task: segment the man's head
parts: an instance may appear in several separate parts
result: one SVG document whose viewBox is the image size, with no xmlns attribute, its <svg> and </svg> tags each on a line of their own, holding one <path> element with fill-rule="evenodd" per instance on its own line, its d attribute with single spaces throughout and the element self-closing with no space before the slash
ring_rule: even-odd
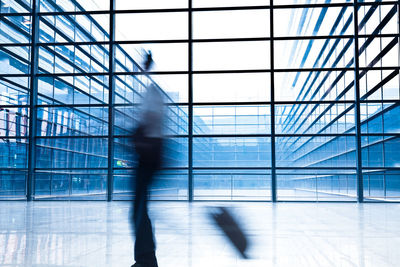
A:
<svg viewBox="0 0 400 267">
<path fill-rule="evenodd" d="M 153 64 L 153 61 L 151 51 L 148 51 L 148 53 L 145 61 L 144 68 L 145 71 L 149 71 L 151 68 Z"/>
</svg>

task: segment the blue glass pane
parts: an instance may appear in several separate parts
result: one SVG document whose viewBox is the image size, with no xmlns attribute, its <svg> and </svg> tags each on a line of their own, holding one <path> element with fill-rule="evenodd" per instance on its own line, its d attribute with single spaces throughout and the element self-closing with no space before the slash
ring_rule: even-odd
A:
<svg viewBox="0 0 400 267">
<path fill-rule="evenodd" d="M 128 137 L 124 138 L 115 138 L 114 145 L 114 167 L 121 168 L 132 168 L 136 166 L 136 156 L 133 144 L 132 139 Z"/>
<path fill-rule="evenodd" d="M 98 170 L 90 171 L 82 169 L 83 170 L 75 170 L 71 171 L 67 170 L 59 171 L 37 171 L 35 178 L 35 199 L 67 199 L 73 197 L 77 199 L 96 199 L 105 200 L 106 196 L 105 194 L 107 189 L 106 178 L 107 177 L 106 170 Z"/>
<path fill-rule="evenodd" d="M 29 84 L 30 80 L 29 77 L 4 77 L 0 83 L 0 105 L 25 105 L 29 104 Z"/>
<path fill-rule="evenodd" d="M 249 137 L 243 138 L 214 138 L 211 137 L 207 138 L 193 138 L 193 166 L 196 167 L 271 167 L 270 157 L 271 159 L 271 152 L 270 138 Z"/>
<path fill-rule="evenodd" d="M 100 136 L 108 134 L 108 107 L 65 107 L 59 108 L 45 107 L 43 108 L 39 108 L 37 112 L 37 136 L 71 136 L 94 135 Z"/>
<path fill-rule="evenodd" d="M 268 170 L 261 171 L 243 170 L 244 171 L 226 170 L 223 171 L 219 170 L 211 170 L 194 171 L 194 199 L 199 200 L 270 200 L 271 192 L 271 177 Z"/>
<path fill-rule="evenodd" d="M 9 47 L 5 46 L 0 48 L 0 60 L 3 64 L 0 64 L 0 74 L 30 74 L 30 48 L 25 46 L 15 47 Z"/>
<path fill-rule="evenodd" d="M 309 68 L 337 68 L 352 67 L 353 65 L 354 48 L 353 39 L 348 39 L 345 38 L 341 39 L 330 39 L 324 40 L 320 39 L 312 40 L 299 40 L 275 41 L 275 51 L 274 58 L 280 60 L 275 60 L 275 67 L 279 69 L 290 68 L 288 69 Z"/>
<path fill-rule="evenodd" d="M 44 15 L 40 17 L 40 23 L 39 27 L 41 30 L 41 35 L 39 41 L 44 43 L 50 40 L 53 42 L 62 42 L 85 41 L 108 41 L 109 37 L 109 15 L 105 14 L 98 15 L 94 14 L 89 15 L 75 15 L 71 17 L 63 15 L 55 16 Z"/>
<path fill-rule="evenodd" d="M 194 127 L 194 134 L 266 134 L 270 134 L 271 123 L 270 120 L 270 106 L 199 106 L 194 108 L 193 113 L 193 117 L 196 127 Z"/>
<path fill-rule="evenodd" d="M 157 200 L 188 200 L 188 174 L 187 170 L 164 170 L 158 173 L 152 186 L 150 190 L 150 199 Z"/>
<path fill-rule="evenodd" d="M 398 201 L 400 198 L 400 172 L 397 170 L 389 170 L 385 171 L 379 170 L 370 170 L 372 171 L 365 172 L 363 176 L 364 186 L 364 195 L 368 201 Z"/>
<path fill-rule="evenodd" d="M 36 167 L 39 168 L 107 168 L 107 161 L 108 145 L 107 138 L 41 138 L 37 140 L 36 153 L 41 156 L 37 158 Z"/>
<path fill-rule="evenodd" d="M 157 200 L 188 200 L 188 174 L 187 170 L 161 170 L 154 178 L 154 180 L 150 189 L 150 198 Z M 135 179 L 135 170 L 115 170 L 114 181 L 114 199 L 119 200 L 130 200 L 134 198 L 134 186 L 133 179 Z"/>
<path fill-rule="evenodd" d="M 286 105 L 277 105 L 275 110 L 276 116 L 275 115 L 276 134 L 338 134 L 347 132 L 355 128 L 354 117 L 354 105 L 350 104 L 324 104 L 308 104 Z"/>
<path fill-rule="evenodd" d="M 297 36 L 336 35 L 346 35 L 353 34 L 354 30 L 353 23 L 353 6 L 348 6 L 344 7 L 310 8 L 274 9 L 274 32 L 275 36 Z M 329 3 L 329 2 L 320 0 L 320 1 L 278 1 L 277 4 L 286 4 L 291 2 L 295 2 L 295 4 L 300 4 L 301 2 L 312 3 L 318 2 Z M 340 0 L 340 2 L 344 2 L 347 0 Z M 312 45 L 312 41 L 310 41 L 310 46 Z"/>
<path fill-rule="evenodd" d="M 385 166 L 388 167 L 400 167 L 400 152 L 399 154 L 400 148 L 400 138 L 398 137 L 393 137 L 386 139 L 388 140 L 384 143 L 385 153 L 384 155 L 385 159 Z"/>
<path fill-rule="evenodd" d="M 292 170 L 278 171 L 277 180 L 278 189 L 277 194 L 279 200 L 300 200 L 323 201 L 331 201 L 335 200 L 340 201 L 355 201 L 357 195 L 355 170 L 344 171 L 342 170 Z"/>
<path fill-rule="evenodd" d="M 9 137 L 28 137 L 29 133 L 29 108 L 0 108 L 0 136 Z"/>
<path fill-rule="evenodd" d="M 24 199 L 26 194 L 25 193 L 26 183 L 27 171 L 21 170 L 0 170 L 0 199 Z"/>
<path fill-rule="evenodd" d="M 354 100 L 354 71 L 341 71 L 324 71 L 302 72 L 289 72 L 275 73 L 275 99 L 278 101 L 330 101 L 345 100 L 350 101 Z"/>
<path fill-rule="evenodd" d="M 73 1 L 75 0 L 64 0 L 60 1 L 50 0 L 40 0 L 40 11 L 43 12 L 54 12 L 59 11 L 60 8 L 63 11 L 92 11 L 105 10 L 109 9 L 109 0 L 99 0 L 93 1 L 79 0 Z"/>
<path fill-rule="evenodd" d="M 388 111 L 384 112 L 383 118 L 384 122 L 384 133 L 400 133 L 400 107 L 397 103 L 396 105 L 388 105 L 387 110 Z"/>
<path fill-rule="evenodd" d="M 167 167 L 188 167 L 188 138 L 182 138 L 170 138 L 166 139 L 164 146 L 163 158 L 164 166 Z"/>
<path fill-rule="evenodd" d="M 55 78 L 51 77 L 40 77 L 38 83 L 39 103 L 44 104 L 104 104 L 108 103 L 108 77 L 104 76 L 95 76 L 91 77 L 87 76 L 80 76 L 78 77 L 59 77 Z"/>
<path fill-rule="evenodd" d="M 355 137 L 351 136 L 327 136 L 300 137 L 295 136 L 291 137 L 280 137 L 276 138 L 276 165 L 279 167 L 356 167 L 355 150 Z"/>
<path fill-rule="evenodd" d="M 399 137 L 393 136 L 363 136 L 362 139 L 362 162 L 364 167 L 399 167 L 400 158 L 398 151 L 400 151 L 400 141 Z"/>
<path fill-rule="evenodd" d="M 162 157 L 163 157 L 163 167 L 188 167 L 188 144 L 187 138 L 166 138 L 164 141 Z M 132 168 L 136 166 L 136 154 L 130 137 L 122 137 L 120 138 L 115 138 L 114 145 L 114 167 L 123 168 Z"/>
<path fill-rule="evenodd" d="M 27 156 L 28 148 L 28 139 L 10 138 L 0 138 L 0 168 L 27 168 L 27 164 L 28 160 Z"/>
<path fill-rule="evenodd" d="M 21 0 L 15 1 L 7 1 L 6 2 L 1 4 L 0 13 L 22 13 L 31 12 L 32 5 L 32 1 L 30 0 Z"/>
<path fill-rule="evenodd" d="M 26 44 L 30 42 L 31 34 L 31 16 L 2 16 L 0 22 L 0 43 L 24 43 Z"/>
</svg>

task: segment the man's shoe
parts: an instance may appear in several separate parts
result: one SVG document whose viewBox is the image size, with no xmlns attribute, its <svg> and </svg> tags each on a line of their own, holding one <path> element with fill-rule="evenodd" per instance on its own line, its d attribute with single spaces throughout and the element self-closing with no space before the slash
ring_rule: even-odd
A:
<svg viewBox="0 0 400 267">
<path fill-rule="evenodd" d="M 152 266 L 148 265 L 140 264 L 141 263 L 136 263 L 131 266 L 132 267 L 152 267 L 153 265 Z"/>
</svg>

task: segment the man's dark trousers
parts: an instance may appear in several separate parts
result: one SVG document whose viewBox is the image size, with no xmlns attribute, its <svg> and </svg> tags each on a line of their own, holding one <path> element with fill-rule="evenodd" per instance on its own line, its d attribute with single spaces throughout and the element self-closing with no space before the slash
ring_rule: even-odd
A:
<svg viewBox="0 0 400 267">
<path fill-rule="evenodd" d="M 143 266 L 154 267 L 158 266 L 155 254 L 155 245 L 153 231 L 151 221 L 148 215 L 148 189 L 152 181 L 156 171 L 160 168 L 161 158 L 161 140 L 156 138 L 149 138 L 147 141 L 151 144 L 146 151 L 139 154 L 138 165 L 136 170 L 135 187 L 135 194 L 133 218 L 133 223 L 136 237 L 134 250 L 136 263 L 142 264 Z"/>
</svg>

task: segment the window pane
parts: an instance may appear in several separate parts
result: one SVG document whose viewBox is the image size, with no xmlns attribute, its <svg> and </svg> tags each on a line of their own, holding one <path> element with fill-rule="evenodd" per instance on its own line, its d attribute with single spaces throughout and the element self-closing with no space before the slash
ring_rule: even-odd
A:
<svg viewBox="0 0 400 267">
<path fill-rule="evenodd" d="M 49 108 L 38 108 L 37 135 L 40 136 L 73 136 L 96 135 L 108 135 L 108 107 L 75 107 Z"/>
<path fill-rule="evenodd" d="M 355 136 L 322 136 L 300 137 L 294 136 L 292 137 L 276 137 L 276 166 L 279 167 L 335 167 L 339 168 L 344 167 L 355 167 L 356 162 L 355 155 Z"/>
<path fill-rule="evenodd" d="M 150 199 L 157 200 L 188 200 L 188 189 L 187 170 L 163 170 L 153 179 L 155 180 L 150 189 Z M 130 170 L 115 170 L 114 181 L 114 194 L 113 198 L 116 200 L 132 200 L 134 197 L 132 179 L 134 179 L 134 171 Z"/>
<path fill-rule="evenodd" d="M 278 188 L 277 192 L 278 200 L 283 201 L 292 201 L 290 200 L 299 201 L 356 201 L 356 178 L 355 171 L 341 172 L 333 170 L 286 170 L 277 175 L 277 184 Z"/>
<path fill-rule="evenodd" d="M 107 138 L 41 138 L 37 140 L 36 153 L 41 156 L 37 158 L 36 167 L 39 168 L 106 168 L 107 166 L 108 145 Z"/>
<path fill-rule="evenodd" d="M 119 10 L 124 10 L 135 9 L 133 10 L 142 9 L 152 9 L 173 8 L 187 8 L 188 6 L 188 1 L 186 0 L 171 0 L 167 1 L 163 0 L 151 0 L 141 1 L 121 0 L 117 0 L 115 1 L 116 5 L 116 9 Z"/>
<path fill-rule="evenodd" d="M 271 138 L 257 137 L 217 138 L 210 137 L 206 138 L 193 138 L 193 166 L 196 167 L 270 167 L 271 148 L 270 139 Z"/>
<path fill-rule="evenodd" d="M 364 190 L 364 196 L 367 201 L 399 201 L 400 197 L 400 174 L 399 170 L 389 170 L 385 171 L 379 170 L 372 170 L 374 171 L 365 172 L 363 176 Z"/>
<path fill-rule="evenodd" d="M 109 37 L 109 15 L 102 14 L 100 15 L 93 14 L 91 15 L 86 15 L 64 16 L 65 15 L 53 16 L 45 15 L 40 17 L 40 25 L 39 23 L 40 34 L 39 41 L 44 43 L 49 42 L 69 42 L 102 41 L 108 41 Z"/>
<path fill-rule="evenodd" d="M 1 64 L 0 69 L 0 74 L 29 74 L 31 66 L 30 65 L 30 48 L 27 46 L 11 47 L 3 46 L 0 50 L 0 60 Z"/>
<path fill-rule="evenodd" d="M 359 83 L 360 87 L 360 95 L 362 100 L 382 100 L 380 99 L 389 100 L 395 100 L 400 99 L 400 89 L 399 82 L 400 84 L 399 74 L 399 70 L 370 70 L 367 72 L 361 72 L 362 75 Z"/>
<path fill-rule="evenodd" d="M 398 115 L 400 109 L 398 104 L 392 103 L 384 103 L 386 104 L 378 103 L 368 103 L 364 104 L 361 104 L 360 108 L 362 124 L 361 127 L 361 133 L 400 133 L 400 120 Z"/>
<path fill-rule="evenodd" d="M 398 11 L 396 5 L 367 5 L 365 6 L 360 6 L 358 13 L 359 18 L 366 18 L 366 20 L 361 24 L 359 29 L 361 34 L 371 34 L 376 33 L 389 34 L 398 33 L 396 13 L 398 17 Z M 364 2 L 373 2 L 368 0 Z"/>
<path fill-rule="evenodd" d="M 354 54 L 353 41 L 352 39 L 335 39 L 321 40 L 302 40 L 280 41 L 275 41 L 275 68 L 287 68 L 291 69 L 304 68 L 348 68 L 353 66 L 353 58 Z"/>
<path fill-rule="evenodd" d="M 56 74 L 67 73 L 104 73 L 108 72 L 108 66 L 109 62 L 108 53 L 108 46 L 96 46 L 46 46 L 39 49 L 39 73 L 52 73 Z"/>
<path fill-rule="evenodd" d="M 230 70 L 263 69 L 267 69 L 270 67 L 269 48 L 269 42 L 259 41 L 254 42 L 210 43 L 197 43 L 193 44 L 193 62 L 194 70 Z"/>
<path fill-rule="evenodd" d="M 353 19 L 352 14 L 353 6 L 347 6 L 343 7 L 308 8 L 280 9 L 274 9 L 274 32 L 275 36 L 299 36 L 344 35 L 353 34 Z"/>
<path fill-rule="evenodd" d="M 115 21 L 116 19 L 116 28 L 121 30 L 116 31 L 116 40 L 153 40 L 176 39 L 180 39 L 187 38 L 188 30 L 187 24 L 188 20 L 187 13 L 181 12 L 177 12 L 175 13 L 164 13 L 122 14 L 116 14 Z M 128 25 L 141 25 L 137 27 L 125 27 Z"/>
<path fill-rule="evenodd" d="M 188 167 L 188 139 L 184 137 L 179 137 L 175 138 L 165 138 L 163 146 L 163 154 L 162 167 L 167 168 L 181 168 Z M 121 168 L 131 168 L 136 166 L 136 155 L 132 146 L 131 142 L 130 137 L 119 137 L 121 138 L 116 138 L 114 142 L 115 146 L 114 167 Z"/>
<path fill-rule="evenodd" d="M 289 72 L 275 73 L 275 99 L 278 101 L 319 101 L 330 100 L 328 101 L 337 100 L 354 100 L 354 71 L 315 71 L 313 72 Z"/>
<path fill-rule="evenodd" d="M 151 67 L 151 71 L 184 71 L 188 70 L 188 44 L 157 44 L 123 45 L 118 46 L 116 58 L 118 59 L 116 71 L 118 72 L 131 71 L 138 71 L 137 63 L 142 68 L 148 51 L 151 51 L 152 57 L 154 62 Z"/>
<path fill-rule="evenodd" d="M 4 4 L 3 2 L 0 9 L 0 13 L 20 13 L 31 12 L 32 6 L 31 1 L 29 0 L 23 0 L 21 1 L 6 1 Z"/>
<path fill-rule="evenodd" d="M 264 10 L 257 10 L 227 11 L 196 12 L 193 13 L 193 38 L 229 38 L 262 37 L 269 37 L 269 9 Z"/>
<path fill-rule="evenodd" d="M 8 138 L 0 137 L 0 149 L 1 153 L 0 162 L 0 168 L 27 168 L 28 162 L 28 139 L 22 138 Z"/>
<path fill-rule="evenodd" d="M 180 137 L 178 138 L 169 138 L 165 141 L 163 157 L 164 165 L 165 167 L 176 168 L 183 168 L 183 167 L 187 168 L 188 166 L 188 138 Z"/>
<path fill-rule="evenodd" d="M 194 130 L 194 134 L 266 134 L 270 134 L 270 106 L 199 106 L 194 108 L 193 114 L 195 125 Z"/>
<path fill-rule="evenodd" d="M 110 1 L 108 0 L 97 0 L 93 1 L 81 0 L 57 0 L 59 1 L 53 0 L 40 0 L 40 12 L 57 12 L 59 7 L 63 11 L 92 11 L 105 10 L 109 9 L 109 5 Z"/>
<path fill-rule="evenodd" d="M 27 171 L 21 170 L 0 170 L 0 200 L 5 199 L 26 199 L 26 191 L 25 193 L 26 183 Z M 1 149 L 5 149 L 2 146 Z M 1 147 L 1 140 L 0 145 Z"/>
<path fill-rule="evenodd" d="M 259 171 L 245 170 L 241 171 L 229 170 L 223 171 L 210 169 L 210 170 L 195 171 L 194 176 L 194 199 L 197 200 L 270 200 L 271 192 L 271 176 L 269 175 L 269 171 Z"/>
<path fill-rule="evenodd" d="M 82 170 L 60 171 L 38 171 L 35 176 L 35 199 L 59 199 L 63 200 L 67 199 L 88 200 L 106 200 L 106 195 L 107 185 L 106 181 L 107 175 L 106 171 L 102 170 L 90 170 L 80 169 Z"/>
<path fill-rule="evenodd" d="M 2 16 L 0 20 L 0 43 L 24 43 L 26 44 L 30 42 L 31 34 L 31 16 Z"/>
<path fill-rule="evenodd" d="M 241 74 L 205 74 L 193 75 L 193 96 L 194 102 L 232 102 L 269 101 L 270 97 L 270 73 L 251 73 Z"/>
<path fill-rule="evenodd" d="M 270 1 L 268 0 L 220 0 L 216 1 L 212 0 L 193 0 L 193 7 L 219 7 L 248 6 L 250 6 L 269 5 Z"/>
<path fill-rule="evenodd" d="M 273 4 L 278 6 L 281 5 L 293 5 L 300 4 L 298 5 L 305 4 L 326 4 L 327 2 L 327 0 L 278 0 L 280 1 Z M 348 2 L 352 3 L 352 0 L 332 0 L 328 2 L 331 3 L 344 3 Z"/>
<path fill-rule="evenodd" d="M 334 134 L 345 133 L 354 130 L 355 125 L 354 120 L 355 117 L 354 112 L 354 104 L 330 104 L 308 104 L 286 105 L 277 105 L 275 113 L 276 134 Z"/>
<path fill-rule="evenodd" d="M 0 108 L 0 136 L 9 137 L 28 137 L 29 133 L 29 108 Z"/>
<path fill-rule="evenodd" d="M 3 77 L 0 86 L 0 105 L 27 105 L 29 102 L 29 97 L 30 77 Z"/>
<path fill-rule="evenodd" d="M 107 76 L 102 76 L 98 75 L 94 76 L 85 76 L 68 77 L 40 77 L 38 83 L 39 103 L 44 105 L 49 104 L 106 104 L 108 101 L 108 94 L 109 96 L 108 87 L 109 85 Z"/>
<path fill-rule="evenodd" d="M 155 177 L 155 181 L 152 186 L 150 190 L 150 199 L 155 200 L 188 200 L 188 174 L 187 170 L 163 170 Z"/>
<path fill-rule="evenodd" d="M 389 38 L 380 38 L 366 39 L 364 42 L 361 38 L 360 45 L 360 67 L 392 67 L 399 66 L 399 60 L 398 56 L 399 52 L 399 45 L 397 37 L 393 37 Z M 364 69 L 361 73 L 365 73 Z"/>
</svg>

